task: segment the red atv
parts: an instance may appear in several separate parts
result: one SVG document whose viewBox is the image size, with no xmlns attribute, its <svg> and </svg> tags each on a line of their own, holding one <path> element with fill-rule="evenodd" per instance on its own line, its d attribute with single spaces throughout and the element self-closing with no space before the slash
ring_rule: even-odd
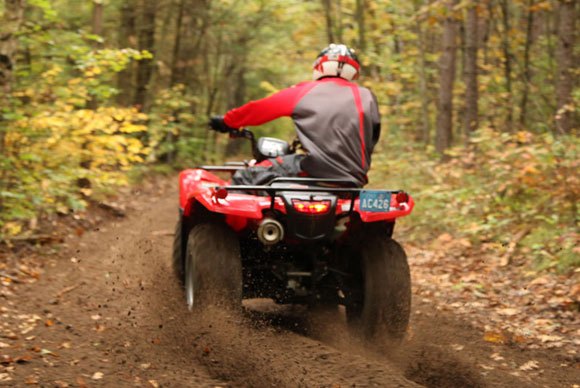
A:
<svg viewBox="0 0 580 388">
<path fill-rule="evenodd" d="M 369 338 L 384 335 L 396 339 L 403 338 L 408 325 L 411 300 L 411 281 L 406 255 L 403 249 L 392 237 L 396 219 L 410 214 L 414 205 L 412 198 L 402 190 L 364 190 L 349 180 L 310 178 L 275 178 L 267 184 L 258 186 L 232 186 L 214 173 L 234 172 L 248 166 L 246 162 L 234 162 L 219 166 L 202 166 L 182 171 L 179 177 L 179 217 L 174 240 L 173 263 L 175 272 L 184 285 L 189 309 L 220 301 L 239 306 L 242 298 L 271 298 L 277 303 L 305 304 L 309 306 L 345 306 L 347 323 Z M 230 137 L 243 137 L 251 140 L 256 161 L 294 153 L 299 146 L 297 140 L 291 145 L 284 141 L 266 137 L 255 140 L 252 132 L 245 130 L 231 132 Z"/>
</svg>

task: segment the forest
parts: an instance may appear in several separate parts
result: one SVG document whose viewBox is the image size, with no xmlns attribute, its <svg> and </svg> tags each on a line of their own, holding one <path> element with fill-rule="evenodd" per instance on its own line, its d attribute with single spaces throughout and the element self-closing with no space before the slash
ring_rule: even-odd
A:
<svg viewBox="0 0 580 388">
<path fill-rule="evenodd" d="M 165 167 L 179 168 L 240 153 L 242 144 L 207 132 L 207 116 L 217 114 L 309 78 L 313 59 L 328 42 L 343 42 L 355 48 L 363 63 L 361 83 L 371 88 L 379 98 L 384 130 L 372 169 L 371 181 L 403 186 L 420 198 L 422 212 L 412 224 L 412 237 L 426 242 L 445 231 L 477 244 L 516 245 L 511 254 L 522 254 L 534 269 L 555 268 L 564 272 L 578 266 L 578 139 L 580 90 L 578 86 L 577 2 L 573 1 L 505 0 L 422 0 L 408 1 L 386 0 L 158 0 L 4 0 L 1 5 L 0 74 L 0 234 L 6 238 L 33 232 L 39 219 L 82 211 L 91 200 L 97 200 L 143 171 Z M 291 120 L 280 120 L 257 129 L 261 133 L 292 138 Z"/>
<path fill-rule="evenodd" d="M 0 0 L 0 317 L 0 385 L 6 382 L 60 386 L 221 386 L 386 386 L 400 380 L 402 386 L 577 386 L 579 379 L 580 288 L 579 177 L 580 83 L 579 2 L 575 0 Z M 192 320 L 183 301 L 183 291 L 169 274 L 170 242 L 177 213 L 177 171 L 202 164 L 251 158 L 248 143 L 208 130 L 208 118 L 311 78 L 314 59 L 330 43 L 343 43 L 355 49 L 362 66 L 359 82 L 377 95 L 382 123 L 381 139 L 374 150 L 368 188 L 405 189 L 416 201 L 412 216 L 398 222 L 395 236 L 405 245 L 411 266 L 413 305 L 403 356 L 373 355 L 332 333 L 302 332 L 296 323 L 258 323 L 219 314 L 206 321 Z M 252 129 L 256 134 L 292 140 L 295 135 L 292 119 L 284 118 Z"/>
</svg>

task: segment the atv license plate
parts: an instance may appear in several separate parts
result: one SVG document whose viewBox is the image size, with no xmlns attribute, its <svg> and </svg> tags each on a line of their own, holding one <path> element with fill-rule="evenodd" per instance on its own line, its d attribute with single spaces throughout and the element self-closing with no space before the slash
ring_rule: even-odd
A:
<svg viewBox="0 0 580 388">
<path fill-rule="evenodd" d="M 361 211 L 372 212 L 387 212 L 390 210 L 391 192 L 387 191 L 371 190 L 362 190 L 359 197 L 360 203 L 359 207 Z"/>
</svg>

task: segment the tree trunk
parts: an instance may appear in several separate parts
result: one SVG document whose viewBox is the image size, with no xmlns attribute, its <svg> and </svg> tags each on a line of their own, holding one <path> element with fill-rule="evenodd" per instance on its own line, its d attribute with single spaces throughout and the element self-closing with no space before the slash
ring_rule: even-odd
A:
<svg viewBox="0 0 580 388">
<path fill-rule="evenodd" d="M 457 0 L 447 0 L 445 3 L 447 9 L 443 27 L 442 44 L 443 51 L 439 59 L 439 86 L 438 109 L 437 123 L 435 144 L 437 152 L 442 153 L 451 146 L 452 142 L 453 129 L 453 88 L 455 77 L 455 67 L 457 46 L 456 42 L 457 28 L 453 13 L 453 8 Z"/>
<path fill-rule="evenodd" d="M 340 0 L 336 0 L 336 8 L 335 21 L 334 25 L 335 25 L 336 32 L 335 34 L 338 41 L 337 43 L 344 43 L 343 38 L 343 20 L 342 1 Z"/>
<path fill-rule="evenodd" d="M 136 0 L 126 0 L 123 4 L 120 17 L 121 17 L 119 29 L 118 42 L 119 48 L 137 48 L 136 23 Z M 119 91 L 117 98 L 117 102 L 121 105 L 125 106 L 130 105 L 133 101 L 133 92 L 135 88 L 134 83 L 134 72 L 135 64 L 131 61 L 127 66 L 127 68 L 120 72 L 117 77 L 117 87 Z"/>
<path fill-rule="evenodd" d="M 92 34 L 102 37 L 103 33 L 104 6 L 103 0 L 93 0 L 92 21 Z M 103 44 L 99 42 L 95 42 L 95 46 L 99 47 Z"/>
<path fill-rule="evenodd" d="M 181 48 L 181 42 L 183 22 L 184 16 L 185 0 L 179 0 L 177 17 L 174 46 L 173 49 L 173 54 L 171 65 L 171 78 L 170 85 L 173 86 L 178 83 L 182 79 L 181 75 L 179 71 L 179 64 Z"/>
<path fill-rule="evenodd" d="M 245 103 L 246 97 L 246 89 L 247 87 L 245 77 L 247 70 L 246 64 L 248 59 L 245 56 L 236 60 L 236 67 L 232 75 L 232 81 L 231 83 L 232 87 L 228 96 L 229 101 L 228 104 L 228 108 L 231 109 L 240 106 Z M 233 156 L 239 154 L 246 142 L 243 142 L 238 139 L 231 139 L 227 144 L 225 150 L 225 156 Z M 243 53 L 246 53 L 245 49 Z"/>
<path fill-rule="evenodd" d="M 506 86 L 506 90 L 508 95 L 507 106 L 507 126 L 509 131 L 512 131 L 513 121 L 513 99 L 512 76 L 512 57 L 510 45 L 510 40 L 509 36 L 511 29 L 509 6 L 509 0 L 501 0 L 501 7 L 502 11 L 503 33 L 502 44 L 504 55 L 504 69 Z"/>
<path fill-rule="evenodd" d="M 209 14 L 210 1 L 206 0 L 181 0 L 178 11 L 178 20 L 176 28 L 179 32 L 174 44 L 174 48 L 171 69 L 172 73 L 171 78 L 172 85 L 180 83 L 187 85 L 188 89 L 193 90 L 197 93 L 203 88 L 203 80 L 204 76 L 201 72 L 200 66 L 204 65 L 202 44 L 208 44 L 206 39 L 209 39 L 207 32 L 210 27 L 210 23 L 214 22 Z"/>
<path fill-rule="evenodd" d="M 23 19 L 24 4 L 24 0 L 5 0 L 5 8 L 3 20 L 1 21 L 0 40 L 0 106 L 6 106 L 8 98 L 12 91 L 13 83 L 13 71 L 15 67 L 15 58 L 18 41 L 16 35 L 19 29 Z"/>
<path fill-rule="evenodd" d="M 366 33 L 365 18 L 366 0 L 356 0 L 356 17 L 358 28 L 358 49 L 364 53 L 366 46 Z"/>
<path fill-rule="evenodd" d="M 430 144 L 431 138 L 431 128 L 429 106 L 430 100 L 429 96 L 427 67 L 426 50 L 427 52 L 426 36 L 425 32 L 421 24 L 421 20 L 416 20 L 416 26 L 418 39 L 419 53 L 419 96 L 421 100 L 421 132 L 418 136 L 425 145 Z"/>
<path fill-rule="evenodd" d="M 139 41 L 139 50 L 146 50 L 154 54 L 155 39 L 156 0 L 141 0 L 142 13 L 141 17 L 138 37 Z M 137 82 L 136 86 L 134 104 L 144 111 L 148 111 L 149 107 L 148 94 L 148 90 L 155 62 L 151 59 L 143 59 L 138 62 L 137 71 Z"/>
<path fill-rule="evenodd" d="M 535 11 L 532 10 L 535 0 L 529 0 L 527 6 L 528 10 L 526 30 L 526 39 L 524 48 L 523 81 L 522 99 L 520 106 L 520 113 L 519 122 L 521 127 L 525 128 L 527 115 L 527 106 L 530 82 L 531 82 L 530 61 L 530 51 L 533 39 L 533 33 L 534 15 Z"/>
<path fill-rule="evenodd" d="M 574 57 L 575 31 L 576 0 L 560 0 L 558 14 L 559 12 L 558 43 L 557 51 L 558 75 L 556 89 L 557 106 L 556 121 L 556 126 L 559 133 L 568 134 L 578 130 L 578 123 L 575 119 L 572 107 L 572 91 L 575 83 L 574 70 L 575 66 Z"/>
<path fill-rule="evenodd" d="M 23 19 L 24 5 L 24 0 L 5 0 L 4 9 L 4 15 L 0 22 L 0 107 L 9 110 L 12 104 L 11 97 L 14 82 L 13 71 L 16 66 L 15 59 L 18 41 L 16 35 L 19 31 Z M 5 133 L 2 115 L 0 115 L 0 156 L 3 158 L 7 153 L 5 141 Z M 9 169 L 0 169 L 0 190 L 4 190 L 9 184 L 8 180 L 5 175 Z M 0 212 L 2 212 L 4 205 L 0 195 Z"/>
<path fill-rule="evenodd" d="M 335 43 L 334 34 L 334 29 L 332 17 L 332 0 L 322 0 L 322 4 L 324 9 L 326 25 L 326 28 L 328 43 Z"/>
<path fill-rule="evenodd" d="M 464 64 L 465 88 L 465 104 L 464 131 L 466 138 L 478 128 L 478 69 L 477 65 L 478 47 L 478 32 L 477 28 L 478 26 L 477 7 L 476 2 L 472 2 L 467 11 L 467 15 L 465 27 L 465 60 Z"/>
<path fill-rule="evenodd" d="M 91 33 L 99 38 L 93 40 L 92 44 L 95 49 L 99 49 L 103 47 L 103 37 L 102 39 L 103 31 L 104 7 L 103 0 L 93 0 L 93 5 L 91 23 Z M 87 108 L 95 110 L 98 108 L 98 100 L 94 94 L 87 102 Z"/>
</svg>

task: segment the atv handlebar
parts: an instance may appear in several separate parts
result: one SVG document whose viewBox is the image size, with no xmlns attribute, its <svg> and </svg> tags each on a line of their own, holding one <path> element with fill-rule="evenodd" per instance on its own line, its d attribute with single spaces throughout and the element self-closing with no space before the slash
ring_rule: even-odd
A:
<svg viewBox="0 0 580 388">
<path fill-rule="evenodd" d="M 227 126 L 223 121 L 223 117 L 219 116 L 215 116 L 210 119 L 209 125 L 209 129 L 221 133 L 228 133 L 230 138 L 235 139 L 241 138 L 250 140 L 253 154 L 256 160 L 263 158 L 258 149 L 258 142 L 253 132 L 246 128 L 242 128 L 238 129 Z M 303 149 L 299 139 L 296 137 L 292 143 L 288 145 L 288 150 L 291 155 L 299 149 Z"/>
<path fill-rule="evenodd" d="M 231 138 L 245 138 L 250 140 L 253 142 L 255 139 L 254 133 L 245 128 L 241 128 L 239 129 L 234 129 L 229 132 L 230 139 Z"/>
</svg>

